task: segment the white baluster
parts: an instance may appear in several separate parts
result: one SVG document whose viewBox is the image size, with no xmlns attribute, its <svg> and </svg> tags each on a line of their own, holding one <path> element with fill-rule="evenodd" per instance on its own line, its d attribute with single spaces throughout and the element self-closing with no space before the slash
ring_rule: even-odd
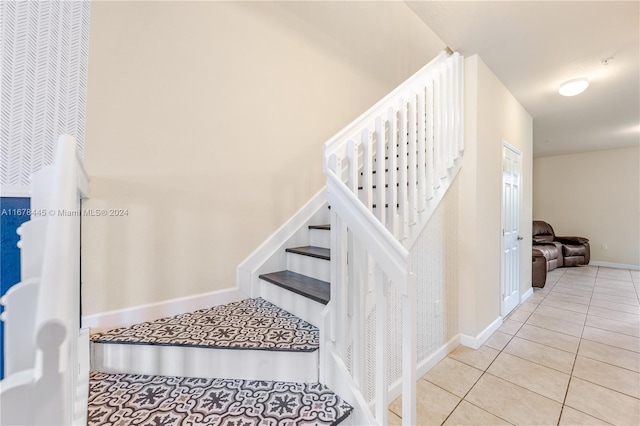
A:
<svg viewBox="0 0 640 426">
<path fill-rule="evenodd" d="M 373 181 L 372 177 L 373 171 L 373 166 L 372 162 L 373 150 L 372 134 L 366 127 L 362 132 L 363 160 L 363 176 L 362 183 L 363 193 L 362 200 L 369 211 L 372 211 L 373 197 Z"/>
<path fill-rule="evenodd" d="M 442 167 L 440 170 L 440 179 L 443 179 L 447 177 L 448 158 L 449 154 L 448 152 L 449 146 L 447 142 L 448 133 L 447 130 L 448 126 L 447 101 L 447 65 L 443 63 L 440 67 L 440 134 L 442 151 Z"/>
<path fill-rule="evenodd" d="M 447 124 L 447 169 L 449 169 L 453 166 L 453 162 L 455 157 L 456 146 L 455 133 L 455 121 L 454 74 L 454 67 L 453 58 L 449 58 L 447 62 L 447 117 L 448 115 Z"/>
<path fill-rule="evenodd" d="M 385 160 L 385 148 L 386 144 L 385 135 L 385 124 L 381 118 L 377 117 L 375 121 L 376 159 L 377 157 L 376 177 L 375 181 L 376 185 L 377 207 L 376 212 L 376 216 L 380 222 L 384 225 L 386 221 L 385 214 L 385 204 L 386 200 L 385 193 L 385 185 L 386 181 L 385 176 L 386 161 Z M 390 175 L 395 171 L 389 170 Z"/>
<path fill-rule="evenodd" d="M 416 143 L 417 135 L 417 98 L 415 94 L 412 94 L 409 99 L 408 122 L 408 191 L 408 201 L 409 225 L 414 225 L 416 222 L 416 216 L 417 204 L 416 200 L 417 196 L 417 147 Z"/>
<path fill-rule="evenodd" d="M 452 55 L 453 83 L 453 121 L 454 135 L 452 143 L 453 145 L 453 158 L 454 160 L 458 159 L 460 155 L 459 151 L 460 131 L 460 122 L 459 99 L 459 93 L 460 89 L 459 84 L 459 55 L 457 54 Z"/>
<path fill-rule="evenodd" d="M 398 151 L 397 146 L 398 140 L 397 133 L 398 113 L 392 107 L 388 107 L 388 140 L 387 144 L 388 148 L 388 168 L 391 172 L 389 173 L 388 180 L 387 197 L 389 206 L 388 210 L 387 227 L 392 234 L 397 238 L 399 237 L 398 228 L 396 222 L 397 218 L 398 202 L 397 190 L 398 174 L 396 171 L 398 167 L 397 155 Z"/>
<path fill-rule="evenodd" d="M 424 211 L 426 207 L 426 173 L 425 169 L 426 159 L 426 118 L 425 114 L 426 104 L 426 98 L 425 87 L 421 86 L 418 91 L 417 102 L 417 195 L 417 208 L 418 212 Z"/>
<path fill-rule="evenodd" d="M 464 111 L 465 106 L 464 103 L 464 59 L 461 55 L 457 54 L 458 56 L 458 82 L 459 90 L 457 102 L 458 102 L 459 124 L 459 130 L 458 149 L 460 152 L 464 151 L 465 140 Z"/>
<path fill-rule="evenodd" d="M 441 96 L 441 79 L 440 74 L 437 70 L 434 74 L 434 132 L 434 188 L 440 188 L 440 177 L 442 173 L 441 170 L 443 169 L 442 160 L 442 119 Z"/>
<path fill-rule="evenodd" d="M 434 169 L 435 165 L 434 158 L 434 117 L 433 80 L 430 75 L 426 87 L 426 152 L 427 156 L 426 163 L 427 161 L 426 170 L 426 179 L 427 183 L 426 188 L 426 199 L 429 200 L 433 198 L 434 182 L 434 175 L 435 177 Z"/>
<path fill-rule="evenodd" d="M 348 161 L 347 180 L 347 184 L 352 193 L 358 196 L 358 175 L 359 171 L 358 154 L 358 144 L 351 139 L 347 142 L 347 157 Z"/>
<path fill-rule="evenodd" d="M 408 215 L 407 208 L 407 190 L 408 186 L 407 169 L 407 132 L 408 110 L 408 104 L 404 99 L 400 99 L 399 126 L 398 130 L 399 140 L 398 142 L 399 160 L 398 181 L 399 229 L 400 240 L 407 238 Z"/>
</svg>

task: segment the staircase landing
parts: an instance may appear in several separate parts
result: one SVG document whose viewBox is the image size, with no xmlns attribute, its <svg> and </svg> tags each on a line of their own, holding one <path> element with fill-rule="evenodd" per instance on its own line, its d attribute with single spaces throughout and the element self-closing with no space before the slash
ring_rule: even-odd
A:
<svg viewBox="0 0 640 426">
<path fill-rule="evenodd" d="M 286 311 L 261 298 L 250 299 L 206 309 L 115 329 L 93 335 L 90 340 L 94 343 L 113 344 L 138 344 L 235 349 L 249 349 L 283 351 L 312 352 L 319 348 L 319 332 L 317 328 Z"/>
<path fill-rule="evenodd" d="M 352 407 L 323 385 L 318 383 L 292 383 L 280 382 L 169 377 L 121 374 L 91 373 L 88 409 L 88 426 L 111 424 L 132 424 L 162 426 L 175 425 L 227 425 L 231 426 L 278 425 L 337 425 L 351 413 Z"/>
</svg>

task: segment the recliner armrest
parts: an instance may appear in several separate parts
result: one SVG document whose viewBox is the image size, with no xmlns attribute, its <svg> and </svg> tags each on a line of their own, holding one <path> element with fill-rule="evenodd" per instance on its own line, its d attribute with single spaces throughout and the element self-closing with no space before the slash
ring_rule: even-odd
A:
<svg viewBox="0 0 640 426">
<path fill-rule="evenodd" d="M 556 238 L 555 239 L 563 244 L 584 244 L 589 242 L 589 239 L 583 237 L 571 236 L 556 236 Z"/>
</svg>

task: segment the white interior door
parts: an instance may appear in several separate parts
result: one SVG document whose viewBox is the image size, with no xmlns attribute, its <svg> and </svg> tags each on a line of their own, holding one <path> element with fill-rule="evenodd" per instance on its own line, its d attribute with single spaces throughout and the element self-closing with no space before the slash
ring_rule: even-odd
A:
<svg viewBox="0 0 640 426">
<path fill-rule="evenodd" d="M 501 285 L 502 294 L 501 307 L 501 313 L 503 317 L 513 310 L 519 304 L 519 259 L 520 255 L 519 244 L 521 238 L 519 232 L 519 224 L 521 173 L 521 153 L 506 142 L 503 142 L 502 157 L 502 172 L 503 177 L 502 192 L 502 262 Z"/>
</svg>

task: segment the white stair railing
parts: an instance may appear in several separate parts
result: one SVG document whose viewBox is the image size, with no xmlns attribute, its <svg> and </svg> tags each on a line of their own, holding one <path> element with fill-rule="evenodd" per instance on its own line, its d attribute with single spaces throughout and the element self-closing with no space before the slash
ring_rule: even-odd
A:
<svg viewBox="0 0 640 426">
<path fill-rule="evenodd" d="M 389 364 L 387 329 L 390 319 L 388 308 L 388 292 L 393 285 L 400 295 L 402 338 L 402 424 L 416 424 L 417 315 L 415 275 L 410 261 L 409 250 L 418 237 L 459 170 L 461 154 L 464 148 L 463 103 L 463 58 L 457 53 L 443 52 L 409 79 L 324 145 L 324 170 L 327 177 L 327 198 L 331 208 L 331 300 L 325 312 L 324 352 L 320 371 L 328 385 L 340 389 L 346 383 L 352 385 L 345 396 L 351 395 L 361 420 L 369 423 L 388 424 Z M 373 328 L 373 336 L 366 334 Z M 367 408 L 374 406 L 374 414 Z"/>
<path fill-rule="evenodd" d="M 0 384 L 1 424 L 55 425 L 86 424 L 89 363 L 88 354 L 88 334 L 80 331 L 80 199 L 87 196 L 89 179 L 77 153 L 75 138 L 64 134 L 59 139 L 53 164 L 36 173 L 32 181 L 31 204 L 32 219 L 21 226 L 20 235 L 22 281 L 11 288 L 2 299 L 5 310 L 2 315 L 7 333 L 5 343 L 6 377 Z"/>
</svg>

